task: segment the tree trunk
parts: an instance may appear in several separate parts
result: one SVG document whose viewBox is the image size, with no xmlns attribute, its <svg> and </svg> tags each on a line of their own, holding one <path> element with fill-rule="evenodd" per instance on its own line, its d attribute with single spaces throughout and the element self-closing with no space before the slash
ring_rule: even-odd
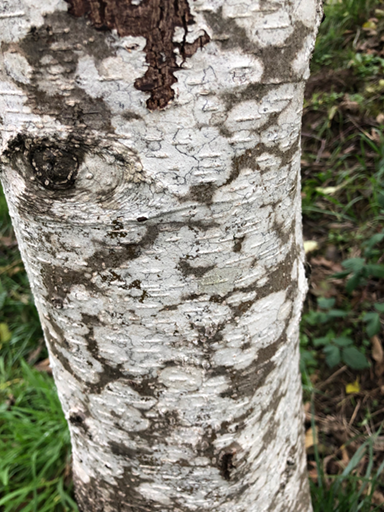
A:
<svg viewBox="0 0 384 512">
<path fill-rule="evenodd" d="M 10 0 L 0 5 L 2 150 L 2 179 L 14 227 L 44 330 L 60 399 L 70 426 L 73 449 L 73 471 L 79 507 L 86 512 L 202 511 L 227 512 L 310 512 L 302 433 L 301 381 L 299 372 L 298 325 L 306 284 L 303 268 L 300 187 L 300 129 L 304 86 L 320 16 L 320 0 L 52 0 Z"/>
</svg>

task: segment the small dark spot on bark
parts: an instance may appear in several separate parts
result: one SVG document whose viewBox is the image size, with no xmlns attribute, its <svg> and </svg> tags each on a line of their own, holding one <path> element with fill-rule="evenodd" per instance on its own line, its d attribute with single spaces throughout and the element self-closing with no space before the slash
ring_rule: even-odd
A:
<svg viewBox="0 0 384 512">
<path fill-rule="evenodd" d="M 84 414 L 82 413 L 78 412 L 76 413 L 72 413 L 69 417 L 68 419 L 71 424 L 78 427 L 86 427 L 86 425 L 84 423 L 84 422 L 86 418 Z"/>
<path fill-rule="evenodd" d="M 129 121 L 134 120 L 138 120 L 142 119 L 142 117 L 134 112 L 128 111 L 126 111 L 122 113 L 122 117 L 126 120 Z"/>
<path fill-rule="evenodd" d="M 212 181 L 207 183 L 203 183 L 191 186 L 187 195 L 182 198 L 182 201 L 196 201 L 200 203 L 204 203 L 208 205 L 212 204 L 212 199 L 217 187 Z"/>
<path fill-rule="evenodd" d="M 224 449 L 219 455 L 219 464 L 220 472 L 224 479 L 230 481 L 232 476 L 233 470 L 237 467 L 235 460 L 237 454 L 243 450 L 238 443 L 234 442 L 229 446 Z"/>
<path fill-rule="evenodd" d="M 140 217 L 138 217 L 137 220 L 139 222 L 144 222 L 148 220 L 148 218 L 144 216 Z"/>
<path fill-rule="evenodd" d="M 227 480 L 230 480 L 231 476 L 231 473 L 234 468 L 233 461 L 234 454 L 232 453 L 227 453 L 222 456 L 220 467 L 222 476 Z"/>
<path fill-rule="evenodd" d="M 76 17 L 88 16 L 94 27 L 100 30 L 111 30 L 115 29 L 120 36 L 145 37 L 147 42 L 144 50 L 146 54 L 146 61 L 149 66 L 144 76 L 137 79 L 134 84 L 137 90 L 150 93 L 150 97 L 147 101 L 147 107 L 151 110 L 164 108 L 174 97 L 174 91 L 171 86 L 178 81 L 173 72 L 181 68 L 186 59 L 191 56 L 211 40 L 205 31 L 192 43 L 187 43 L 186 39 L 189 25 L 195 24 L 187 0 L 142 0 L 139 5 L 134 5 L 128 0 L 66 0 L 70 6 L 69 13 Z M 173 42 L 175 27 L 184 28 L 184 36 L 182 42 Z M 177 62 L 177 55 L 181 60 L 181 64 Z"/>
<path fill-rule="evenodd" d="M 245 235 L 242 236 L 238 237 L 237 237 L 234 242 L 233 252 L 241 252 L 243 242 L 245 238 Z"/>
<path fill-rule="evenodd" d="M 52 297 L 51 300 L 52 305 L 57 309 L 62 309 L 63 307 L 63 302 L 62 298 L 58 297 Z"/>
<path fill-rule="evenodd" d="M 186 276 L 193 275 L 197 277 L 201 277 L 203 276 L 208 272 L 212 270 L 215 266 L 213 265 L 208 266 L 204 267 L 200 266 L 191 266 L 189 262 L 188 263 L 187 258 L 182 258 L 179 260 L 178 267 L 179 269 L 185 277 Z"/>
<path fill-rule="evenodd" d="M 139 289 L 141 289 L 141 281 L 139 280 L 135 280 L 127 287 L 130 289 L 134 288 Z"/>
</svg>

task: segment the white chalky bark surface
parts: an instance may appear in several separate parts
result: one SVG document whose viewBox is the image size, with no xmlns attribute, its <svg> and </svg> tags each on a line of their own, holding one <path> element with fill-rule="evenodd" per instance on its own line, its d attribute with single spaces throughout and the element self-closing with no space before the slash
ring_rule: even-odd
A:
<svg viewBox="0 0 384 512">
<path fill-rule="evenodd" d="M 2 180 L 18 240 L 45 333 L 58 391 L 70 427 L 73 445 L 73 466 L 79 501 L 85 511 L 125 511 L 310 512 L 302 436 L 301 386 L 298 365 L 298 325 L 306 284 L 303 269 L 300 200 L 300 132 L 303 91 L 321 9 L 317 0 L 189 0 L 195 24 L 190 26 L 186 41 L 193 43 L 204 30 L 212 39 L 176 70 L 175 99 L 163 110 L 149 111 L 146 106 L 148 94 L 134 88 L 134 82 L 146 72 L 145 38 L 96 31 L 83 19 L 70 17 L 63 0 L 9 0 L 0 7 L 1 70 L 0 79 L 0 104 L 2 143 Z M 68 167 L 71 159 L 79 165 L 74 187 L 67 190 L 49 190 L 35 176 L 36 148 L 59 147 Z M 173 41 L 184 41 L 184 29 L 176 27 Z M 92 120 L 93 108 L 100 109 L 102 120 Z M 91 111 L 73 121 L 72 111 Z M 51 35 L 42 45 L 39 39 L 44 30 Z M 33 50 L 32 26 L 37 39 Z"/>
</svg>

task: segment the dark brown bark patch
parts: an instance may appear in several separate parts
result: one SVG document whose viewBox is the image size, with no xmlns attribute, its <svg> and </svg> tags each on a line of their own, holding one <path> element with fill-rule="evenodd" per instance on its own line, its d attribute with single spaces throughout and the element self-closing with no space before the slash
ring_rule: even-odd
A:
<svg viewBox="0 0 384 512">
<path fill-rule="evenodd" d="M 144 76 L 137 79 L 134 85 L 139 90 L 150 93 L 150 97 L 147 101 L 147 109 L 154 110 L 164 108 L 174 97 L 174 92 L 171 86 L 177 81 L 174 71 L 182 67 L 182 63 L 210 41 L 209 35 L 205 32 L 192 43 L 186 41 L 188 26 L 194 23 L 187 0 L 142 0 L 139 5 L 133 5 L 131 0 L 65 0 L 70 4 L 69 13 L 77 17 L 87 16 L 98 30 L 116 30 L 119 36 L 145 37 L 147 42 L 144 49 L 149 66 Z M 184 29 L 183 42 L 173 42 L 174 32 L 176 27 Z M 177 64 L 177 56 L 181 57 L 181 64 Z"/>
</svg>

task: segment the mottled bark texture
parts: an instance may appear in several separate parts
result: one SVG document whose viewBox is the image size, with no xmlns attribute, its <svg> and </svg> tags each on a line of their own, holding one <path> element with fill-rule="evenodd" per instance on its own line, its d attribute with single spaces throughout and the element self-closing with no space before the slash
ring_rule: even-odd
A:
<svg viewBox="0 0 384 512">
<path fill-rule="evenodd" d="M 70 428 L 73 446 L 73 470 L 79 507 L 85 512 L 180 512 L 209 510 L 213 512 L 310 512 L 302 436 L 301 386 L 298 365 L 298 325 L 306 285 L 303 268 L 300 202 L 300 126 L 304 85 L 321 11 L 318 0 L 46 0 L 10 0 L 0 5 L 0 92 L 2 180 L 18 240 L 45 333 L 57 387 Z"/>
</svg>

